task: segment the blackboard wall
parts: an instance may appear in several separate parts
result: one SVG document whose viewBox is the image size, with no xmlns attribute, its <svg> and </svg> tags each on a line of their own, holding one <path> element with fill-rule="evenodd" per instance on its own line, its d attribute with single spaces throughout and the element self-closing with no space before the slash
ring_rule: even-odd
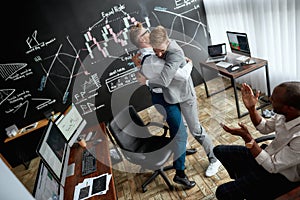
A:
<svg viewBox="0 0 300 200">
<path fill-rule="evenodd" d="M 121 1 L 111 0 L 91 0 L 87 1 L 73 0 L 33 0 L 29 1 L 10 1 L 1 6 L 1 44 L 0 87 L 1 141 L 6 137 L 5 128 L 13 124 L 21 128 L 43 118 L 46 110 L 63 111 L 70 102 L 75 103 L 81 113 L 89 122 L 98 121 L 109 121 L 112 117 L 114 112 L 129 104 L 133 104 L 139 110 L 151 105 L 150 94 L 145 86 L 141 86 L 135 81 L 134 66 L 130 58 L 137 50 L 130 42 L 128 38 L 129 27 L 136 21 L 140 21 L 150 28 L 154 27 L 160 24 L 168 28 L 171 38 L 176 40 L 182 47 L 188 57 L 192 58 L 195 68 L 193 72 L 193 80 L 196 85 L 201 82 L 199 74 L 199 62 L 207 57 L 206 49 L 210 40 L 206 25 L 206 20 L 202 0 L 126 0 Z"/>
</svg>

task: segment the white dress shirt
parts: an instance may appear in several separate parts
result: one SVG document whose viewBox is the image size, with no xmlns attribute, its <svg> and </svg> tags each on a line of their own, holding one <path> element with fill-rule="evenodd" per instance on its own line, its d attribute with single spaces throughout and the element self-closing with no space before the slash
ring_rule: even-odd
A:
<svg viewBox="0 0 300 200">
<path fill-rule="evenodd" d="M 165 62 L 164 60 L 157 57 L 154 52 L 152 48 L 144 48 L 139 51 L 141 54 L 140 59 L 142 60 L 144 56 L 147 56 L 142 64 L 141 71 L 142 74 L 148 79 L 152 79 L 160 76 L 160 72 L 161 72 Z M 188 62 L 183 68 L 179 68 L 176 72 L 174 79 L 179 80 L 187 80 L 190 76 L 193 66 L 191 62 Z M 157 93 L 161 93 L 163 89 L 159 88 L 154 88 L 153 91 Z"/>
<path fill-rule="evenodd" d="M 255 158 L 258 163 L 271 173 L 280 173 L 288 179 L 293 182 L 300 181 L 300 116 L 292 121 L 286 122 L 285 116 L 276 114 L 272 118 L 268 119 L 263 118 L 260 124 L 256 127 L 259 132 L 263 134 L 267 134 L 275 131 L 276 138 L 268 145 L 265 150 L 262 150 L 260 154 Z"/>
</svg>

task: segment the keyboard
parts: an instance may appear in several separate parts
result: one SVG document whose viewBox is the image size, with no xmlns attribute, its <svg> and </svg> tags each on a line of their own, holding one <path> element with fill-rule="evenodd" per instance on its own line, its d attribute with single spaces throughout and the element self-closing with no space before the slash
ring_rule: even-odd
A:
<svg viewBox="0 0 300 200">
<path fill-rule="evenodd" d="M 96 159 L 94 155 L 95 155 L 95 147 L 93 147 L 89 149 L 84 149 L 83 153 L 82 154 L 82 176 L 84 176 L 92 173 L 96 171 L 97 169 Z"/>
<path fill-rule="evenodd" d="M 215 62 L 227 60 L 226 59 L 227 56 L 217 56 L 215 57 L 208 57 L 207 62 L 206 60 L 207 63 L 211 62 Z"/>
</svg>

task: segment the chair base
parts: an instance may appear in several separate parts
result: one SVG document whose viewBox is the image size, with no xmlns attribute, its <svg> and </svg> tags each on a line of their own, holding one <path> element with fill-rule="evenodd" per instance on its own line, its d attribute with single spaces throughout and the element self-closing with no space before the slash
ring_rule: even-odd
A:
<svg viewBox="0 0 300 200">
<path fill-rule="evenodd" d="M 168 186 L 171 191 L 174 190 L 174 187 L 169 180 L 164 171 L 168 170 L 173 169 L 173 166 L 167 166 L 162 169 L 155 170 L 153 174 L 152 174 L 150 178 L 147 179 L 142 185 L 142 191 L 145 192 L 147 191 L 147 188 L 146 188 L 148 184 L 152 182 L 158 175 L 161 175 L 165 182 Z"/>
</svg>

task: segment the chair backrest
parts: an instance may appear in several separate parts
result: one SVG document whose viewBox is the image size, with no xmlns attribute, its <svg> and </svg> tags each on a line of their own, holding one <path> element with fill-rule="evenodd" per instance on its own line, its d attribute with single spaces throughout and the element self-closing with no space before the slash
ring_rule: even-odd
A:
<svg viewBox="0 0 300 200">
<path fill-rule="evenodd" d="M 147 138 L 152 136 L 147 127 L 145 126 L 143 121 L 139 116 L 133 106 L 130 105 L 119 112 L 110 123 L 109 126 L 110 131 L 114 138 L 117 144 L 124 150 L 134 152 L 138 149 L 143 145 L 143 140 Z"/>
</svg>

